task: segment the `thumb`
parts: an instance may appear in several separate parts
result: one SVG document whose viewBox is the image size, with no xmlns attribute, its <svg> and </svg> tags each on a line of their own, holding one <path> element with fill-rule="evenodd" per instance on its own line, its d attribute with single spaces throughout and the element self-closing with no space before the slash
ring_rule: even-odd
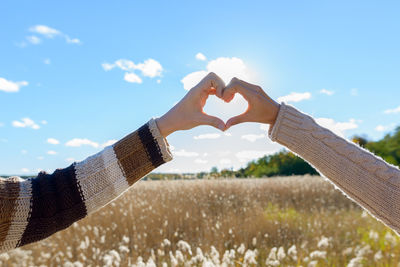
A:
<svg viewBox="0 0 400 267">
<path fill-rule="evenodd" d="M 225 129 L 225 123 L 220 119 L 216 117 L 208 115 L 209 114 L 204 114 L 201 116 L 200 123 L 202 125 L 209 125 L 214 127 L 222 131 L 226 130 Z"/>
<path fill-rule="evenodd" d="M 244 113 L 243 114 L 236 116 L 233 117 L 228 120 L 226 124 L 226 130 L 230 128 L 230 127 L 235 125 L 238 124 L 245 122 L 247 122 L 248 121 L 246 117 L 247 117 L 246 115 L 248 114 Z"/>
</svg>

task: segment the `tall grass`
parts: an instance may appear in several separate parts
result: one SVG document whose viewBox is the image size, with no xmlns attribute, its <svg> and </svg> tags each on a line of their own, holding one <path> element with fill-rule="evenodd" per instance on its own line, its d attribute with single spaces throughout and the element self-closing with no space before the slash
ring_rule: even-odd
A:
<svg viewBox="0 0 400 267">
<path fill-rule="evenodd" d="M 43 241 L 0 255 L 1 266 L 135 266 L 218 266 L 384 266 L 394 266 L 400 260 L 399 239 L 392 231 L 371 217 L 320 177 L 300 176 L 287 178 L 171 181 L 147 181 L 139 182 L 117 200 L 77 223 Z"/>
</svg>

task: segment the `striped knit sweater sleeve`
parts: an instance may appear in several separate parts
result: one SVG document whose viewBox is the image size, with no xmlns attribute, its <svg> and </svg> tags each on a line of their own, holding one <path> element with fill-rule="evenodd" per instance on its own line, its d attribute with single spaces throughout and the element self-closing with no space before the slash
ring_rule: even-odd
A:
<svg viewBox="0 0 400 267">
<path fill-rule="evenodd" d="M 329 130 L 317 124 L 314 119 L 292 107 L 283 103 L 280 108 L 275 124 L 269 131 L 269 135 L 271 139 L 285 146 L 311 164 L 325 177 L 350 198 L 361 206 L 378 219 L 400 234 L 400 171 L 397 167 L 387 163 L 378 157 L 366 150 L 336 135 Z"/>
<path fill-rule="evenodd" d="M 142 177 L 160 165 L 172 159 L 167 141 L 161 135 L 154 119 L 152 119 L 136 131 L 130 134 L 111 146 L 81 162 L 75 163 L 64 169 L 58 169 L 52 174 L 40 173 L 37 177 L 26 180 L 16 177 L 6 179 L 0 178 L 0 253 L 33 242 L 43 239 L 58 231 L 66 228 L 76 221 L 83 218 L 89 214 L 102 207 L 120 195 Z"/>
</svg>

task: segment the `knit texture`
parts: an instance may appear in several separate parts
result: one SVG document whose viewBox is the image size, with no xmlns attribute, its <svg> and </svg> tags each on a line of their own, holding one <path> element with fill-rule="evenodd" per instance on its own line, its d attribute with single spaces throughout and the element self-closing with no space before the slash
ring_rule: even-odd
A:
<svg viewBox="0 0 400 267">
<path fill-rule="evenodd" d="M 285 146 L 314 166 L 317 170 L 350 198 L 388 226 L 400 234 L 400 171 L 397 167 L 387 163 L 379 157 L 353 143 L 350 142 L 336 135 L 329 130 L 317 124 L 310 116 L 299 111 L 293 107 L 282 103 L 275 124 L 269 131 L 269 135 L 271 139 Z"/>
<path fill-rule="evenodd" d="M 25 180 L 18 177 L 13 177 L 6 179 L 0 177 L 0 253 L 21 246 L 43 239 L 58 231 L 66 228 L 76 221 L 83 218 L 89 214 L 102 207 L 119 196 L 142 177 L 160 165 L 172 159 L 167 141 L 161 135 L 154 119 L 149 122 L 111 146 L 81 162 L 75 163 L 64 169 L 58 169 L 52 174 L 40 173 L 37 177 Z"/>
</svg>

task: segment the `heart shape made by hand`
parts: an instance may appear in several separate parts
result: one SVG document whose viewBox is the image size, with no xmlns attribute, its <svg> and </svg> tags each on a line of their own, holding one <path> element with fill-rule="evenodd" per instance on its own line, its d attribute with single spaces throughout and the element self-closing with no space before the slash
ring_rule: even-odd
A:
<svg viewBox="0 0 400 267">
<path fill-rule="evenodd" d="M 241 114 L 245 112 L 248 108 L 248 103 L 238 92 L 233 99 L 228 103 L 219 98 L 215 96 L 209 96 L 203 110 L 206 114 L 217 117 L 224 121 L 226 123 L 228 119 Z"/>
</svg>

